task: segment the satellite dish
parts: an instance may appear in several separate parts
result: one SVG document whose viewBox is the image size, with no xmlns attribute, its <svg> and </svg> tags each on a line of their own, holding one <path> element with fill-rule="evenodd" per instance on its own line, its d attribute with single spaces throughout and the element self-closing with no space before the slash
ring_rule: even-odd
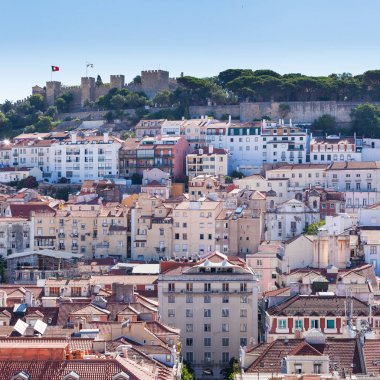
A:
<svg viewBox="0 0 380 380">
<path fill-rule="evenodd" d="M 14 327 L 14 331 L 15 330 L 22 335 L 24 335 L 29 325 L 20 319 L 19 318 Z"/>
<path fill-rule="evenodd" d="M 37 320 L 34 326 L 34 330 L 35 330 L 42 335 L 43 335 L 47 327 L 47 324 L 44 322 L 40 320 Z"/>
</svg>

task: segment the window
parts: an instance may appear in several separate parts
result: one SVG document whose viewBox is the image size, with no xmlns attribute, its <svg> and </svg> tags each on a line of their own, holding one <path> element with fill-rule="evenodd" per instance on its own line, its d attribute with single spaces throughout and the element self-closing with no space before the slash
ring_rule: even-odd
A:
<svg viewBox="0 0 380 380">
<path fill-rule="evenodd" d="M 175 238 L 177 241 L 178 239 L 179 241 L 180 235 L 179 233 L 175 233 Z"/>
<path fill-rule="evenodd" d="M 222 326 L 222 332 L 229 332 L 229 324 L 227 323 L 223 323 Z"/>
<path fill-rule="evenodd" d="M 374 255 L 372 254 L 377 254 L 377 246 L 373 245 L 374 246 L 370 246 L 370 254 Z"/>
<path fill-rule="evenodd" d="M 200 240 L 204 240 L 204 234 L 200 234 Z"/>
<path fill-rule="evenodd" d="M 222 362 L 225 363 L 229 363 L 230 359 L 229 352 L 222 352 Z"/>
<path fill-rule="evenodd" d="M 211 292 L 211 283 L 205 283 L 204 286 L 204 291 L 207 292 Z"/>
<path fill-rule="evenodd" d="M 175 295 L 169 295 L 168 298 L 168 303 L 175 303 Z"/>
<path fill-rule="evenodd" d="M 193 303 L 193 296 L 191 295 L 186 295 L 186 303 Z"/>
<path fill-rule="evenodd" d="M 211 324 L 204 324 L 204 332 L 211 332 Z"/>
<path fill-rule="evenodd" d="M 204 303 L 211 303 L 211 296 L 209 295 L 205 295 L 204 298 Z"/>
<path fill-rule="evenodd" d="M 296 375 L 297 374 L 301 374 L 302 372 L 302 364 L 295 364 L 294 366 L 295 370 Z"/>
<path fill-rule="evenodd" d="M 278 328 L 281 329 L 286 329 L 287 327 L 287 320 L 285 319 L 279 319 L 278 322 Z"/>
<path fill-rule="evenodd" d="M 229 296 L 225 296 L 227 295 L 223 296 L 222 301 L 222 303 L 229 303 Z"/>
<path fill-rule="evenodd" d="M 193 361 L 193 352 L 186 352 L 186 361 L 190 363 L 194 362 Z"/>
<path fill-rule="evenodd" d="M 248 297 L 246 296 L 241 296 L 240 299 L 240 303 L 247 303 L 248 301 Z"/>
<path fill-rule="evenodd" d="M 226 347 L 229 346 L 229 338 L 222 338 L 222 346 Z"/>
<path fill-rule="evenodd" d="M 229 317 L 229 309 L 222 309 L 222 317 Z"/>
<path fill-rule="evenodd" d="M 222 291 L 224 292 L 228 292 L 229 290 L 229 283 L 222 283 Z"/>
<path fill-rule="evenodd" d="M 169 283 L 168 286 L 168 291 L 170 292 L 174 292 L 175 290 L 175 283 Z"/>
<path fill-rule="evenodd" d="M 241 339 L 240 337 L 240 346 L 245 347 L 247 346 L 247 338 L 242 337 Z"/>
<path fill-rule="evenodd" d="M 186 324 L 186 332 L 193 332 L 193 324 Z"/>
<path fill-rule="evenodd" d="M 240 332 L 247 332 L 247 323 L 241 323 L 240 326 Z"/>
<path fill-rule="evenodd" d="M 193 283 L 186 283 L 186 292 L 193 292 Z"/>
<path fill-rule="evenodd" d="M 361 188 L 361 184 L 360 183 L 356 183 L 356 190 L 360 190 Z"/>
<path fill-rule="evenodd" d="M 327 322 L 327 329 L 335 329 L 335 320 L 331 319 L 328 319 Z"/>
<path fill-rule="evenodd" d="M 240 317 L 247 317 L 247 309 L 241 309 L 240 312 Z"/>
<path fill-rule="evenodd" d="M 186 338 L 186 346 L 190 347 L 193 346 L 193 338 Z"/>
<path fill-rule="evenodd" d="M 191 309 L 186 309 L 186 317 L 188 318 L 192 318 L 193 316 L 193 310 Z"/>
<path fill-rule="evenodd" d="M 322 372 L 322 364 L 320 363 L 314 363 L 314 371 L 312 371 L 316 374 L 321 374 Z"/>
<path fill-rule="evenodd" d="M 206 337 L 205 339 L 204 337 L 204 346 L 211 346 L 211 339 L 210 337 Z"/>
<path fill-rule="evenodd" d="M 295 323 L 295 328 L 298 329 L 302 329 L 303 327 L 303 320 L 296 320 Z"/>
<path fill-rule="evenodd" d="M 168 309 L 168 317 L 175 317 L 175 310 L 173 309 Z"/>
<path fill-rule="evenodd" d="M 311 328 L 313 328 L 318 329 L 319 327 L 319 320 L 317 319 L 312 319 L 311 322 Z"/>
<path fill-rule="evenodd" d="M 257 261 L 257 266 L 262 266 L 263 264 L 262 265 L 262 261 L 263 260 L 259 259 Z"/>
<path fill-rule="evenodd" d="M 211 362 L 211 352 L 204 352 L 204 361 L 207 363 Z"/>
<path fill-rule="evenodd" d="M 211 317 L 211 309 L 204 309 L 204 317 Z"/>
</svg>

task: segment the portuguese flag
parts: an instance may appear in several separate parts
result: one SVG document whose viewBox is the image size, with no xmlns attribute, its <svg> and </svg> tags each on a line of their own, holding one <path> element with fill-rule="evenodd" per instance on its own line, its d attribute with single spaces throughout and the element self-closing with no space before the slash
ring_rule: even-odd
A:
<svg viewBox="0 0 380 380">
<path fill-rule="evenodd" d="M 57 66 L 51 66 L 51 71 L 54 72 L 58 71 L 61 69 Z"/>
</svg>

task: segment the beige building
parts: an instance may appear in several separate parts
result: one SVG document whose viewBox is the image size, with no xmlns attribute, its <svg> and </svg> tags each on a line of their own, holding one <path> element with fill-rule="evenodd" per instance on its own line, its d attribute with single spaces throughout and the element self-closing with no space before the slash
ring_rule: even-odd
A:
<svg viewBox="0 0 380 380">
<path fill-rule="evenodd" d="M 193 257 L 198 255 L 202 256 L 215 251 L 216 242 L 215 237 L 215 231 L 216 219 L 222 209 L 222 202 L 206 201 L 183 201 L 174 208 L 173 213 L 173 252 L 176 257 Z"/>
<path fill-rule="evenodd" d="M 258 332 L 257 315 L 258 317 L 256 280 L 254 273 L 246 266 L 244 260 L 216 252 L 195 263 L 173 262 L 162 262 L 158 283 L 159 305 L 162 323 L 181 329 L 182 347 L 183 358 L 192 364 L 197 378 L 220 378 L 220 369 L 228 366 L 229 360 L 233 357 L 238 358 L 240 347 L 251 345 L 257 342 Z"/>
<path fill-rule="evenodd" d="M 211 145 L 209 145 L 196 150 L 186 156 L 186 173 L 190 179 L 191 179 L 200 175 L 226 176 L 228 172 L 228 155 L 226 150 L 219 148 L 215 148 Z"/>
<path fill-rule="evenodd" d="M 157 260 L 163 257 L 170 257 L 172 253 L 172 241 L 173 221 L 171 211 L 173 206 L 170 204 L 166 205 L 161 198 L 155 196 L 151 197 L 146 194 L 141 193 L 135 206 L 131 211 L 131 257 L 135 260 L 148 260 L 152 259 Z"/>
<path fill-rule="evenodd" d="M 128 208 L 118 204 L 100 204 L 95 201 L 84 204 L 62 204 L 58 210 L 53 210 L 49 212 L 36 212 L 33 214 L 34 228 L 34 249 L 42 249 L 46 248 L 67 251 L 84 254 L 85 258 L 102 257 L 106 257 L 110 256 L 123 260 L 127 259 L 128 243 L 127 245 L 128 213 Z"/>
</svg>

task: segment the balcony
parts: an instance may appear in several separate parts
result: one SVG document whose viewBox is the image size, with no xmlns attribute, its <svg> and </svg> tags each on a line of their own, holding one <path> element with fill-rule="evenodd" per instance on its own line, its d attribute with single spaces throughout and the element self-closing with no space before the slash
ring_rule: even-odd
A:
<svg viewBox="0 0 380 380">
<path fill-rule="evenodd" d="M 98 243 L 96 244 L 96 248 L 109 248 L 110 246 L 109 242 L 101 242 L 103 243 Z"/>
<path fill-rule="evenodd" d="M 72 247 L 72 251 L 78 251 L 78 246 L 76 245 L 72 245 L 71 249 Z"/>
<path fill-rule="evenodd" d="M 164 253 L 166 249 L 165 247 L 155 247 L 156 253 Z"/>
<path fill-rule="evenodd" d="M 68 236 L 76 238 L 78 237 L 78 233 L 76 232 L 77 233 L 72 233 Z"/>
<path fill-rule="evenodd" d="M 65 237 L 65 233 L 59 233 L 58 236 L 60 238 L 64 238 Z"/>
</svg>

